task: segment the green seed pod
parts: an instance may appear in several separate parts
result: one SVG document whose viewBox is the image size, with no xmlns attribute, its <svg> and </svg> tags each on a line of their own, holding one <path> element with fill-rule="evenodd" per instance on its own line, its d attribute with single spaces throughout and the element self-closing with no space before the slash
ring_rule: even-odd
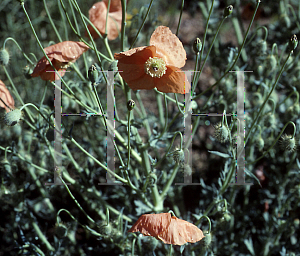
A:
<svg viewBox="0 0 300 256">
<path fill-rule="evenodd" d="M 98 71 L 95 65 L 93 65 L 89 68 L 88 73 L 88 77 L 89 79 L 92 83 L 94 85 L 96 84 L 96 80 L 97 81 L 99 76 Z"/>
<path fill-rule="evenodd" d="M 223 17 L 227 17 L 226 18 L 230 15 L 231 15 L 233 11 L 233 7 L 234 6 L 231 5 L 227 6 L 224 10 L 224 12 Z"/>
<path fill-rule="evenodd" d="M 196 38 L 193 44 L 193 52 L 194 50 L 195 54 L 198 54 L 202 49 L 202 43 L 200 39 L 198 38 Z"/>
<path fill-rule="evenodd" d="M 7 66 L 9 62 L 9 58 L 10 58 L 8 51 L 6 49 L 2 49 L 1 51 L 0 49 L 0 64 L 4 66 Z"/>
<path fill-rule="evenodd" d="M 22 111 L 18 109 L 15 109 L 7 113 L 4 117 L 4 123 L 8 126 L 13 126 L 17 124 L 20 120 L 22 116 Z"/>
<path fill-rule="evenodd" d="M 288 47 L 289 51 L 292 51 L 296 49 L 298 42 L 297 36 L 294 34 L 291 38 L 289 42 L 289 46 Z"/>
<path fill-rule="evenodd" d="M 129 100 L 127 104 L 127 108 L 129 111 L 133 110 L 135 106 L 135 102 L 133 100 Z"/>
</svg>

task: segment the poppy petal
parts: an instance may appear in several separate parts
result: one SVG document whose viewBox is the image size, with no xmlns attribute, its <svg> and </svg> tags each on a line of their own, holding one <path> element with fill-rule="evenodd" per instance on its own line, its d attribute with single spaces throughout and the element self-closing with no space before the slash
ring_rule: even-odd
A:
<svg viewBox="0 0 300 256">
<path fill-rule="evenodd" d="M 153 57 L 155 53 L 155 48 L 154 46 L 150 46 L 148 47 L 140 47 L 132 49 L 128 51 L 116 54 L 114 56 L 115 59 L 118 60 L 118 70 L 121 71 L 120 74 L 124 80 L 128 83 L 128 85 L 133 81 L 139 80 L 140 78 L 145 77 L 146 74 L 144 69 L 144 65 L 147 60 L 149 57 Z M 142 88 L 135 88 L 138 89 L 144 89 Z"/>
<path fill-rule="evenodd" d="M 137 79 L 131 81 L 127 83 L 129 87 L 133 90 L 138 90 L 142 89 L 149 90 L 154 89 L 156 86 L 154 78 L 146 74 L 145 74 Z"/>
<path fill-rule="evenodd" d="M 175 66 L 180 68 L 184 66 L 185 64 L 186 57 L 186 53 L 181 42 L 177 36 L 171 32 L 171 30 L 167 27 L 163 26 L 159 26 L 153 33 L 150 39 L 150 45 L 154 45 L 157 49 L 156 48 L 157 55 L 162 56 L 160 57 L 165 57 L 166 64 L 171 66 Z"/>
<path fill-rule="evenodd" d="M 83 53 L 90 48 L 82 42 L 65 41 L 60 43 L 46 47 L 44 50 L 53 65 L 57 70 L 61 69 L 64 64 L 71 62 L 75 62 Z M 52 73 L 45 71 L 54 70 L 45 56 L 40 59 L 31 75 L 33 77 L 41 76 L 42 80 L 47 80 L 54 81 L 55 75 L 45 74 L 43 73 Z M 63 71 L 62 76 L 66 73 Z M 48 79 L 49 77 L 54 79 Z"/>
<path fill-rule="evenodd" d="M 4 83 L 0 79 L 0 98 L 7 104 L 5 105 L 1 100 L 0 103 L 0 107 L 5 108 L 6 112 L 9 112 L 10 110 L 6 105 L 13 109 L 14 109 L 14 100 L 9 91 L 6 87 Z"/>
<path fill-rule="evenodd" d="M 177 93 L 184 94 L 189 92 L 191 87 L 189 82 L 187 80 L 185 73 L 183 72 L 179 69 L 173 66 L 167 66 L 166 74 L 164 75 L 160 78 L 155 78 L 155 83 L 158 90 L 165 93 Z"/>
<path fill-rule="evenodd" d="M 81 55 L 89 49 L 87 45 L 82 42 L 65 41 L 60 43 L 59 43 L 45 48 L 44 50 L 46 54 L 52 58 L 57 60 L 61 62 L 61 63 L 65 62 L 69 62 L 77 60 Z"/>
<path fill-rule="evenodd" d="M 108 16 L 107 29 L 107 37 L 109 40 L 113 40 L 118 37 L 120 29 L 121 29 L 122 15 L 122 8 L 121 1 L 119 0 L 113 0 L 112 2 L 111 0 L 110 8 Z M 97 3 L 93 5 L 93 6 L 89 11 L 89 18 L 93 25 L 98 29 L 101 34 L 105 33 L 106 18 L 107 14 L 108 0 L 104 0 L 102 1 Z M 88 28 L 93 37 L 97 39 L 98 35 L 94 29 L 89 25 Z"/>
<path fill-rule="evenodd" d="M 141 216 L 128 232 L 139 232 L 146 236 L 152 236 L 158 239 L 167 244 L 182 245 L 188 242 L 193 243 L 200 241 L 204 236 L 202 231 L 197 227 L 191 223 L 184 220 L 179 219 L 169 213 L 162 213 L 158 214 L 145 214 Z"/>
</svg>

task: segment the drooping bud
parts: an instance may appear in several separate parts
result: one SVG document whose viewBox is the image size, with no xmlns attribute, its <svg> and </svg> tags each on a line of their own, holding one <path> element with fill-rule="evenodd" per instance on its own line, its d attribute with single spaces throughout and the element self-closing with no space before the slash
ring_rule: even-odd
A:
<svg viewBox="0 0 300 256">
<path fill-rule="evenodd" d="M 281 143 L 281 148 L 286 151 L 291 152 L 293 152 L 296 148 L 296 143 L 295 138 L 291 135 L 284 134 L 281 138 L 280 145 Z"/>
<path fill-rule="evenodd" d="M 229 128 L 224 123 L 223 126 L 221 122 L 219 123 L 214 126 L 215 130 L 214 135 L 216 139 L 217 140 L 222 143 L 226 143 L 224 142 L 228 141 L 230 132 Z"/>
<path fill-rule="evenodd" d="M 61 239 L 67 236 L 68 234 L 68 227 L 63 223 L 56 223 L 55 228 L 55 235 L 59 238 Z"/>
<path fill-rule="evenodd" d="M 33 77 L 31 75 L 33 71 L 31 67 L 30 69 L 30 66 L 26 65 L 23 69 L 23 73 L 26 79 L 30 79 Z"/>
<path fill-rule="evenodd" d="M 4 66 L 7 66 L 9 62 L 9 58 L 10 58 L 8 51 L 6 49 L 2 49 L 1 51 L 0 49 L 0 64 Z"/>
<path fill-rule="evenodd" d="M 193 49 L 196 55 L 197 54 L 202 50 L 202 43 L 200 39 L 198 38 L 196 38 L 193 44 Z"/>
<path fill-rule="evenodd" d="M 7 113 L 4 117 L 4 123 L 8 126 L 13 126 L 17 124 L 20 120 L 22 116 L 22 111 L 18 109 L 15 109 Z"/>
</svg>

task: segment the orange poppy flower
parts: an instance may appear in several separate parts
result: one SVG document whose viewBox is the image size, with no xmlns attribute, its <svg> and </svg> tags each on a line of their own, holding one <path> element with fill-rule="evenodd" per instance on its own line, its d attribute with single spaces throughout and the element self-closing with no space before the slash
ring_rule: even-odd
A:
<svg viewBox="0 0 300 256">
<path fill-rule="evenodd" d="M 107 31 L 107 37 L 109 40 L 113 40 L 117 38 L 121 29 L 122 15 L 122 9 L 121 0 L 111 0 L 110 8 L 108 16 Z M 97 3 L 93 5 L 93 6 L 89 11 L 89 19 L 102 35 L 106 34 L 105 33 L 106 18 L 108 5 L 108 0 L 104 0 L 102 1 Z M 88 28 L 93 38 L 95 38 L 99 37 L 95 30 L 91 27 L 93 26 L 88 25 Z"/>
<path fill-rule="evenodd" d="M 8 108 L 14 109 L 14 100 L 10 93 L 3 82 L 3 81 L 0 80 L 0 98 L 6 103 L 4 104 L 0 99 L 0 107 L 5 108 L 6 112 L 8 112 L 11 110 Z"/>
<path fill-rule="evenodd" d="M 118 69 L 121 71 L 120 74 L 131 89 L 135 90 L 142 89 L 150 90 L 156 87 L 159 91 L 167 93 L 179 93 L 183 94 L 188 93 L 190 89 L 190 85 L 187 80 L 184 73 L 179 69 L 185 65 L 186 53 L 181 42 L 176 35 L 173 34 L 168 27 L 163 26 L 159 26 L 153 33 L 150 39 L 150 46 L 138 47 L 125 52 L 115 54 L 114 56 L 118 61 Z"/>
<path fill-rule="evenodd" d="M 188 242 L 193 243 L 200 241 L 204 236 L 202 231 L 194 225 L 184 220 L 178 218 L 174 216 L 170 213 L 162 213 L 158 214 L 145 214 L 141 216 L 128 232 L 139 232 L 146 236 L 151 236 L 156 238 L 167 244 L 182 245 Z"/>
<path fill-rule="evenodd" d="M 76 61 L 83 53 L 90 48 L 82 42 L 65 41 L 60 43 L 46 47 L 44 50 L 48 57 L 51 61 L 56 70 L 61 71 L 60 74 L 63 77 L 65 73 L 65 70 L 69 64 Z M 31 76 L 34 77 L 40 76 L 44 80 L 55 81 L 55 72 L 45 72 L 48 71 L 53 71 L 53 69 L 46 57 L 44 56 L 37 64 Z"/>
</svg>

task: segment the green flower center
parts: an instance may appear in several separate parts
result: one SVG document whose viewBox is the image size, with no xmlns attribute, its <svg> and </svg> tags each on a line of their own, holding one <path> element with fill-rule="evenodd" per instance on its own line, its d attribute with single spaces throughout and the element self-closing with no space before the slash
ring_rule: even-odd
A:
<svg viewBox="0 0 300 256">
<path fill-rule="evenodd" d="M 166 73 L 166 64 L 164 60 L 160 58 L 155 57 L 151 57 L 145 62 L 144 66 L 146 74 L 150 75 L 151 77 L 160 78 Z"/>
</svg>

